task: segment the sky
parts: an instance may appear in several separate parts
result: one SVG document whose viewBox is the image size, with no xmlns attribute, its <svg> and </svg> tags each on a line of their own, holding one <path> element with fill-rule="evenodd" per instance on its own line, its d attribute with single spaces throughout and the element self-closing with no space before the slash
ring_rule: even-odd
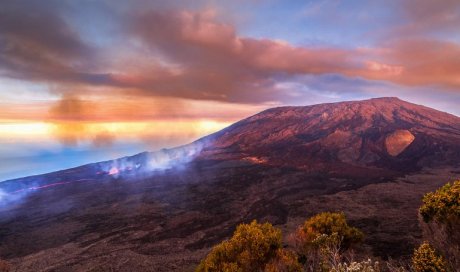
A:
<svg viewBox="0 0 460 272">
<path fill-rule="evenodd" d="M 460 0 L 410 0 L 360 1 L 356 0 L 292 1 L 273 0 L 223 1 L 167 1 L 51 0 L 43 1 L 1 0 L 0 6 L 0 180 L 48 172 L 98 161 L 185 144 L 223 128 L 234 122 L 268 108 L 287 105 L 304 105 L 387 96 L 393 96 L 460 116 Z"/>
</svg>

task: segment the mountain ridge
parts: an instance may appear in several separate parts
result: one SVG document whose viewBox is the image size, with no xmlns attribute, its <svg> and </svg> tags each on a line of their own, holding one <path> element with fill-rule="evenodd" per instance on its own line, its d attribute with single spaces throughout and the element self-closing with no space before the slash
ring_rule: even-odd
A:
<svg viewBox="0 0 460 272">
<path fill-rule="evenodd" d="M 19 271 L 87 271 L 106 263 L 113 271 L 189 271 L 217 243 L 229 237 L 238 224 L 254 220 L 271 223 L 291 232 L 309 216 L 322 211 L 344 211 L 351 224 L 363 230 L 367 236 L 362 249 L 366 256 L 408 258 L 422 238 L 417 213 L 422 195 L 437 188 L 451 178 L 460 176 L 460 118 L 395 99 L 382 99 L 369 101 L 271 109 L 242 120 L 223 130 L 178 148 L 143 153 L 114 160 L 90 164 L 57 172 L 2 182 L 0 189 L 14 197 L 13 201 L 0 204 L 0 256 L 15 265 Z"/>
<path fill-rule="evenodd" d="M 96 165 L 110 165 L 114 162 L 126 160 L 139 162 L 158 153 L 190 148 L 199 145 L 197 154 L 193 154 L 193 159 L 242 160 L 251 163 L 270 163 L 274 166 L 284 166 L 289 165 L 309 170 L 304 166 L 305 162 L 297 156 L 294 161 L 279 153 L 287 153 L 288 157 L 292 157 L 292 153 L 301 153 L 305 148 L 312 149 L 312 145 L 325 145 L 319 140 L 326 137 L 326 147 L 332 145 L 333 149 L 342 149 L 342 153 L 334 154 L 322 154 L 318 147 L 314 147 L 315 154 L 309 154 L 308 150 L 303 154 L 319 155 L 319 160 L 330 160 L 332 155 L 334 162 L 350 163 L 360 171 L 362 167 L 388 167 L 392 170 L 398 171 L 398 167 L 392 169 L 392 164 L 399 164 L 403 162 L 411 165 L 411 170 L 429 165 L 434 161 L 439 163 L 443 161 L 437 157 L 428 162 L 418 166 L 416 161 L 398 160 L 392 157 L 404 156 L 412 141 L 394 156 L 388 153 L 388 147 L 384 143 L 386 138 L 379 139 L 376 144 L 370 147 L 370 151 L 365 153 L 357 148 L 365 144 L 359 138 L 365 136 L 360 133 L 385 125 L 385 130 L 375 132 L 389 137 L 391 133 L 412 130 L 420 132 L 421 127 L 409 122 L 394 122 L 401 121 L 396 110 L 401 109 L 406 112 L 415 111 L 425 119 L 429 115 L 431 120 L 427 124 L 439 125 L 437 127 L 429 126 L 423 126 L 429 130 L 437 129 L 444 132 L 435 139 L 450 139 L 449 143 L 460 141 L 460 117 L 424 106 L 411 103 L 395 97 L 382 97 L 362 100 L 319 104 L 303 106 L 282 106 L 268 109 L 241 120 L 221 130 L 196 140 L 191 143 L 173 148 L 150 152 L 146 151 L 133 155 L 111 160 L 94 163 L 90 163 L 72 168 L 44 174 L 3 181 L 3 185 L 28 178 L 35 178 L 49 174 L 65 172 L 84 167 L 90 167 Z M 395 163 L 388 165 L 374 164 L 376 156 L 385 160 L 394 159 Z M 268 122 L 282 120 L 269 127 L 256 127 L 262 122 Z M 357 126 L 359 130 L 354 132 L 356 137 L 349 138 L 346 132 Z M 249 147 L 261 148 L 268 141 L 269 150 L 254 152 L 254 148 Z M 286 146 L 300 148 L 300 150 L 279 151 Z M 282 160 L 270 159 L 272 152 L 284 158 Z M 326 167 L 320 164 L 316 164 L 311 167 L 327 171 Z M 321 123 L 336 122 L 328 127 L 321 127 Z M 373 115 L 378 116 L 385 115 L 383 119 L 372 120 Z M 431 146 L 430 152 L 440 152 L 438 148 Z M 291 129 L 292 122 L 298 131 L 290 131 L 285 128 Z M 267 131 L 258 135 L 250 131 Z M 454 158 L 460 157 L 460 151 L 456 151 Z M 420 149 L 427 148 L 426 144 L 421 143 Z M 399 118 L 391 122 L 387 122 L 395 116 Z M 374 113 L 363 118 L 364 113 Z M 274 138 L 277 146 L 270 143 Z M 240 130 L 246 130 L 241 134 L 235 132 Z M 409 131 L 412 136 L 418 141 L 420 140 Z M 363 121 L 367 127 L 360 127 Z M 307 126 L 314 121 L 314 126 Z M 307 127 L 300 127 L 303 122 Z M 110 169 L 99 169 L 108 172 Z M 340 120 L 332 120 L 338 116 Z M 343 128 L 345 122 L 349 123 Z M 345 144 L 333 144 L 342 142 Z M 380 170 L 376 174 L 382 174 Z M 421 117 L 418 121 L 423 121 Z"/>
<path fill-rule="evenodd" d="M 264 157 L 270 156 L 268 150 L 275 153 L 284 145 L 290 148 L 296 147 L 306 154 L 315 155 L 310 152 L 320 145 L 337 149 L 341 148 L 348 151 L 339 156 L 343 160 L 365 166 L 379 160 L 391 160 L 405 152 L 399 152 L 394 156 L 388 155 L 384 146 L 385 138 L 375 139 L 379 134 L 386 137 L 400 129 L 419 136 L 414 136 L 415 146 L 419 145 L 418 149 L 427 148 L 434 153 L 451 146 L 456 146 L 460 139 L 460 118 L 453 115 L 422 106 L 403 101 L 396 98 L 377 98 L 368 100 L 345 102 L 331 103 L 297 107 L 281 107 L 269 109 L 240 121 L 214 134 L 203 138 L 197 141 L 209 141 L 215 153 L 220 149 L 227 152 L 234 150 L 233 158 L 241 158 L 238 154 L 247 153 L 258 153 L 253 155 Z M 293 166 L 299 163 L 288 158 L 282 159 Z M 330 159 L 330 154 L 322 154 L 322 160 Z M 428 144 L 423 141 L 433 141 L 433 145 Z M 439 161 L 439 156 L 430 161 Z M 334 146 L 334 142 L 342 142 L 342 145 L 338 144 Z M 419 166 L 427 166 L 426 162 Z M 256 150 L 265 148 L 267 151 Z M 354 148 L 345 145 L 355 145 Z M 292 157 L 292 152 L 286 152 Z M 458 153 L 451 156 L 456 158 Z M 213 154 L 209 151 L 206 155 Z M 358 150 L 364 148 L 369 150 Z"/>
</svg>

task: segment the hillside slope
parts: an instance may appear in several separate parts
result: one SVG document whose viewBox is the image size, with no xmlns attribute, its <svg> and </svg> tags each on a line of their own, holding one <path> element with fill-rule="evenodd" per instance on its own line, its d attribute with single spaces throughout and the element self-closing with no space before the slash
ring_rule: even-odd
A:
<svg viewBox="0 0 460 272">
<path fill-rule="evenodd" d="M 291 231 L 306 218 L 318 212 L 344 210 L 352 225 L 362 229 L 367 234 L 363 251 L 370 255 L 399 258 L 407 257 L 422 237 L 417 221 L 417 209 L 423 194 L 460 175 L 460 118 L 452 115 L 392 98 L 382 98 L 361 101 L 326 104 L 303 107 L 286 107 L 270 109 L 243 120 L 221 131 L 184 146 L 169 150 L 141 154 L 112 161 L 97 163 L 39 176 L 29 177 L 0 183 L 0 188 L 13 199 L 0 205 L 0 257 L 7 259 L 17 266 L 18 271 L 87 271 L 92 269 L 124 271 L 190 271 L 212 246 L 230 235 L 237 224 L 255 219 L 270 222 Z"/>
<path fill-rule="evenodd" d="M 422 106 L 409 103 L 396 98 L 377 98 L 368 100 L 315 105 L 303 107 L 283 107 L 270 109 L 243 120 L 215 134 L 202 139 L 209 142 L 210 152 L 203 155 L 224 153 L 223 158 L 243 158 L 247 155 L 249 159 L 269 162 L 274 165 L 286 165 L 317 170 L 319 166 L 326 165 L 336 167 L 337 162 L 363 167 L 374 167 L 405 171 L 431 165 L 457 162 L 460 157 L 459 147 L 460 139 L 460 118 Z"/>
</svg>

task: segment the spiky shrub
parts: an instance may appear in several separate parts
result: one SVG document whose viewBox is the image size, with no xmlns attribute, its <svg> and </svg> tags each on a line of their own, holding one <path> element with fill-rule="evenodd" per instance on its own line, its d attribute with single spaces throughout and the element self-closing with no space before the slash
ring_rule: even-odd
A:
<svg viewBox="0 0 460 272">
<path fill-rule="evenodd" d="M 325 212 L 314 216 L 305 221 L 303 225 L 298 228 L 294 236 L 296 250 L 300 257 L 301 262 L 309 269 L 314 271 L 321 270 L 326 271 L 340 263 L 342 253 L 362 241 L 364 236 L 362 232 L 356 228 L 349 226 L 344 213 L 337 213 Z"/>
<path fill-rule="evenodd" d="M 346 220 L 345 214 L 342 212 L 337 213 L 325 212 L 316 215 L 308 219 L 297 231 L 298 238 L 308 247 L 314 245 L 314 242 L 319 236 L 324 234 L 329 236 L 336 234 L 338 239 L 341 241 L 341 247 L 345 250 L 362 241 L 364 236 L 360 230 L 354 227 L 349 226 Z"/>
<path fill-rule="evenodd" d="M 420 208 L 420 213 L 423 219 L 427 223 L 431 221 L 431 220 L 435 220 L 441 223 L 447 223 L 454 218 L 460 218 L 460 181 L 456 181 L 452 184 L 448 183 L 440 188 L 434 192 L 427 193 L 423 198 L 423 204 Z"/>
<path fill-rule="evenodd" d="M 445 256 L 452 267 L 460 267 L 460 231 L 458 231 L 460 224 L 460 181 L 454 181 L 456 182 L 446 184 L 434 192 L 427 193 L 423 198 L 423 204 L 420 208 L 421 224 L 425 239 L 429 240 L 431 244 Z"/>
<path fill-rule="evenodd" d="M 297 255 L 293 252 L 289 250 L 283 249 L 278 249 L 276 256 L 267 264 L 265 268 L 265 272 L 300 272 L 302 271 L 302 267 L 300 263 L 299 263 L 297 259 Z"/>
<path fill-rule="evenodd" d="M 437 253 L 435 249 L 429 244 L 429 243 L 425 242 L 418 247 L 414 252 L 412 260 L 414 270 L 417 272 L 445 272 L 449 271 L 446 261 L 441 255 Z"/>
<path fill-rule="evenodd" d="M 198 272 L 205 272 L 224 271 L 228 272 L 247 271 L 263 271 L 266 264 L 276 256 L 278 251 L 281 247 L 281 239 L 282 241 L 281 231 L 268 223 L 260 224 L 254 221 L 249 224 L 243 224 L 239 225 L 231 238 L 215 246 L 202 262 L 199 265 L 196 270 Z"/>
</svg>

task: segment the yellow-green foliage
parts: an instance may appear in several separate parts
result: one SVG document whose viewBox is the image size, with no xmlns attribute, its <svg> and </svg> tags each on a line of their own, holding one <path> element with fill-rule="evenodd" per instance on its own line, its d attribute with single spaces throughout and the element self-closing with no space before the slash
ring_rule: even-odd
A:
<svg viewBox="0 0 460 272">
<path fill-rule="evenodd" d="M 268 223 L 262 224 L 253 221 L 252 223 L 239 225 L 233 235 L 230 239 L 221 243 L 214 247 L 204 260 L 203 260 L 195 271 L 204 272 L 224 271 L 228 272 L 247 271 L 258 271 L 263 270 L 265 266 L 270 260 L 276 256 L 278 251 L 281 247 L 281 231 Z"/>
<path fill-rule="evenodd" d="M 419 248 L 415 250 L 412 260 L 413 264 L 413 267 L 416 272 L 448 272 L 447 264 L 444 258 L 438 254 L 432 246 L 428 242 L 424 242 Z"/>
<path fill-rule="evenodd" d="M 420 209 L 420 213 L 422 216 L 424 221 L 428 222 L 434 219 L 440 222 L 444 222 L 449 221 L 449 218 L 454 217 L 460 218 L 460 181 L 456 181 L 452 184 L 448 183 L 433 193 L 434 192 L 427 193 L 423 198 L 423 204 Z"/>
<path fill-rule="evenodd" d="M 316 247 L 318 243 L 322 239 L 317 239 L 322 235 L 326 235 L 326 237 L 334 237 L 340 241 L 340 246 L 343 250 L 347 249 L 354 244 L 361 242 L 364 236 L 362 232 L 356 228 L 349 226 L 344 213 L 337 213 L 325 212 L 314 216 L 309 219 L 297 230 L 296 235 L 297 241 L 300 242 L 302 247 L 306 249 L 310 247 Z"/>
<path fill-rule="evenodd" d="M 278 249 L 276 256 L 267 264 L 265 268 L 265 272 L 300 272 L 302 271 L 302 267 L 300 263 L 299 263 L 297 259 L 297 255 L 291 251 L 284 249 Z"/>
</svg>

